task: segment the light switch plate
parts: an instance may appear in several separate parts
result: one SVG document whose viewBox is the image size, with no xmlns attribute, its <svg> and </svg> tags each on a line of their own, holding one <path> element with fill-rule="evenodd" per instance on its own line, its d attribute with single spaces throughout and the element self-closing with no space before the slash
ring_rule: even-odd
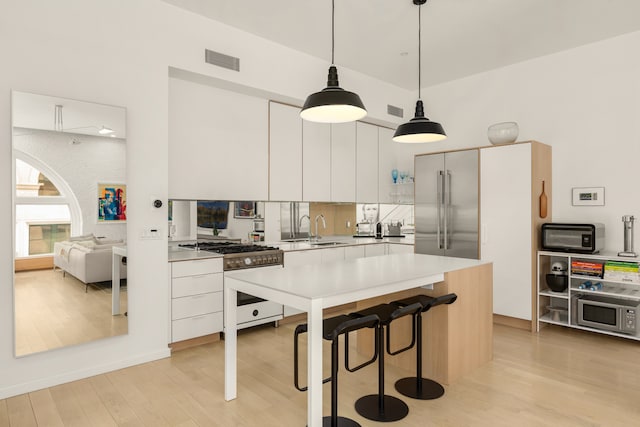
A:
<svg viewBox="0 0 640 427">
<path fill-rule="evenodd" d="M 144 240 L 153 240 L 160 239 L 162 238 L 161 229 L 158 227 L 151 227 L 143 229 L 140 238 Z"/>
</svg>

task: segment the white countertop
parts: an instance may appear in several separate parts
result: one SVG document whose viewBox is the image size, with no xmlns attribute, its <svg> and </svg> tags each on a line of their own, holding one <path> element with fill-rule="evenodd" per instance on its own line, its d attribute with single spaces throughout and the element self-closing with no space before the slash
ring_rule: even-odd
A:
<svg viewBox="0 0 640 427">
<path fill-rule="evenodd" d="M 410 245 L 414 244 L 414 235 L 408 235 L 405 237 L 386 237 L 382 239 L 368 238 L 361 237 L 357 238 L 349 236 L 326 236 L 320 239 L 320 242 L 340 242 L 341 244 L 333 246 L 331 245 L 312 245 L 308 241 L 288 242 L 280 241 L 253 243 L 257 245 L 264 245 L 277 247 L 285 252 L 294 251 L 325 249 L 329 248 L 387 243 Z M 217 258 L 222 257 L 222 255 L 202 250 L 197 251 L 193 249 L 180 247 L 175 242 L 169 245 L 168 252 L 168 262 L 185 261 L 209 258 Z"/>
<path fill-rule="evenodd" d="M 402 290 L 443 281 L 445 273 L 488 263 L 483 261 L 468 259 L 418 254 L 397 254 L 374 257 L 353 259 L 321 264 L 315 264 L 266 270 L 256 269 L 228 272 L 226 277 L 236 279 L 266 289 L 266 294 L 270 291 L 283 292 L 307 300 L 323 299 L 325 307 L 356 301 L 379 294 L 378 287 L 387 287 L 387 293 L 394 291 L 390 287 L 397 283 Z M 345 299 L 346 294 L 350 295 Z"/>
</svg>

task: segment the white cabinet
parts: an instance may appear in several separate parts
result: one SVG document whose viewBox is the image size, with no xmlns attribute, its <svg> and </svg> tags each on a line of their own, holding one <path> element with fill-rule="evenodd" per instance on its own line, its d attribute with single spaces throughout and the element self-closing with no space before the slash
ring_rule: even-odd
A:
<svg viewBox="0 0 640 427">
<path fill-rule="evenodd" d="M 378 126 L 360 122 L 356 123 L 356 202 L 361 203 L 377 203 L 378 201 L 378 133 Z"/>
<path fill-rule="evenodd" d="M 384 255 L 386 254 L 386 244 L 368 244 L 370 245 L 365 245 L 365 256 L 368 257 Z"/>
<path fill-rule="evenodd" d="M 393 182 L 391 174 L 392 169 L 397 168 L 395 146 L 399 143 L 395 143 L 392 139 L 394 131 L 386 128 L 379 128 L 378 133 L 379 144 L 378 145 L 379 172 L 378 177 L 378 198 L 380 203 L 393 203 L 392 192 L 393 194 Z"/>
<path fill-rule="evenodd" d="M 320 250 L 321 254 L 321 263 L 327 263 L 337 261 L 341 261 L 345 259 L 345 247 L 338 247 L 336 248 L 328 248 Z"/>
<path fill-rule="evenodd" d="M 223 262 L 221 258 L 184 261 L 171 262 L 171 342 L 177 342 L 223 331 Z"/>
<path fill-rule="evenodd" d="M 635 273 L 621 272 L 610 274 L 615 269 L 623 269 L 620 265 L 608 267 L 608 263 L 628 263 L 637 268 L 640 258 L 619 257 L 614 253 L 592 255 L 538 251 L 537 289 L 537 331 L 545 324 L 552 324 L 581 329 L 640 341 L 639 331 L 626 333 L 616 329 L 614 325 L 638 326 L 636 308 L 640 303 L 640 281 Z M 578 300 L 584 298 L 597 304 L 602 302 L 614 305 L 622 305 L 627 306 L 618 319 L 618 312 L 609 305 L 604 307 L 601 313 L 596 314 L 592 311 L 585 316 L 592 316 L 589 320 L 595 323 L 599 321 L 606 325 L 578 324 L 579 315 Z M 551 290 L 547 283 L 547 274 L 551 274 L 551 268 L 554 263 L 560 263 L 567 267 L 566 290 L 559 292 Z M 607 313 L 606 319 L 600 317 L 603 312 Z"/>
<path fill-rule="evenodd" d="M 168 151 L 168 168 L 169 198 L 190 200 L 268 200 L 268 104 L 267 100 L 228 91 L 175 78 L 169 78 Z M 251 117 L 251 125 L 247 127 L 247 117 Z"/>
<path fill-rule="evenodd" d="M 302 200 L 306 201 L 323 202 L 331 201 L 331 125 L 322 123 L 309 122 L 303 120 L 302 125 L 303 156 L 302 179 Z"/>
<path fill-rule="evenodd" d="M 363 245 L 359 245 L 355 246 L 347 246 L 344 248 L 345 252 L 345 259 L 351 259 L 364 258 L 365 256 L 365 246 Z"/>
<path fill-rule="evenodd" d="M 355 171 L 356 157 L 356 125 L 353 121 L 349 123 L 335 124 L 331 124 L 331 200 L 335 202 L 353 202 L 356 198 L 356 175 Z"/>
<path fill-rule="evenodd" d="M 302 251 L 293 251 L 284 253 L 284 267 L 306 265 L 313 264 L 317 264 L 321 263 L 321 255 L 320 250 L 306 250 Z"/>
<path fill-rule="evenodd" d="M 269 106 L 269 200 L 278 201 L 297 201 L 302 200 L 303 166 L 302 143 L 302 120 L 299 115 L 299 108 L 270 101 Z"/>
<path fill-rule="evenodd" d="M 405 244 L 399 244 L 387 243 L 387 254 L 397 254 L 414 253 L 414 247 L 413 245 Z"/>
<path fill-rule="evenodd" d="M 538 197 L 542 190 L 542 180 L 546 181 L 545 190 L 551 201 L 551 147 L 537 142 L 531 142 L 504 146 L 488 147 L 480 150 L 481 203 L 480 208 L 481 227 L 480 234 L 482 260 L 493 262 L 494 302 L 494 314 L 530 321 L 533 319 L 534 308 L 536 251 L 539 245 L 539 228 L 541 223 L 551 221 L 551 206 L 545 219 L 539 216 L 539 202 Z"/>
</svg>

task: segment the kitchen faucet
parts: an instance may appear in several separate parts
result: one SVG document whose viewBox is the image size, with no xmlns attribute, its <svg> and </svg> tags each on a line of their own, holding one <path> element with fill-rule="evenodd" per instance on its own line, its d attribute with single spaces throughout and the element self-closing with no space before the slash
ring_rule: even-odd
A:
<svg viewBox="0 0 640 427">
<path fill-rule="evenodd" d="M 316 241 L 319 237 L 318 230 L 318 219 L 320 219 L 322 220 L 323 228 L 326 229 L 326 223 L 323 214 L 320 214 L 315 217 L 315 233 Z"/>
<path fill-rule="evenodd" d="M 298 229 L 300 230 L 302 227 L 302 221 L 305 217 L 306 218 L 309 220 L 309 233 L 308 231 L 309 240 L 311 240 L 311 223 L 310 216 L 306 214 L 304 214 L 299 218 Z"/>
</svg>

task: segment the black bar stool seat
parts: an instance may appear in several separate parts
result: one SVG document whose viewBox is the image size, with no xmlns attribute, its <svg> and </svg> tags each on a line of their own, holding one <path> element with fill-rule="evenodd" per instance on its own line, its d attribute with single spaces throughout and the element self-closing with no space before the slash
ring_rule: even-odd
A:
<svg viewBox="0 0 640 427">
<path fill-rule="evenodd" d="M 394 396 L 386 395 L 384 391 L 384 366 L 385 338 L 384 331 L 386 327 L 387 343 L 387 351 L 391 356 L 412 348 L 415 344 L 415 315 L 421 311 L 422 307 L 418 302 L 412 305 L 400 307 L 389 304 L 381 304 L 349 314 L 355 317 L 375 315 L 381 319 L 377 327 L 378 365 L 378 393 L 361 397 L 355 402 L 355 409 L 362 416 L 373 421 L 388 422 L 397 421 L 407 416 L 409 408 L 402 400 Z M 394 320 L 409 315 L 414 317 L 412 324 L 412 340 L 408 346 L 392 352 L 390 348 L 390 325 Z"/>
<path fill-rule="evenodd" d="M 408 397 L 423 400 L 430 400 L 440 398 L 445 392 L 444 387 L 436 381 L 422 377 L 422 313 L 429 311 L 432 308 L 444 304 L 451 304 L 456 301 L 457 297 L 455 293 L 449 294 L 437 297 L 432 297 L 424 295 L 418 295 L 404 299 L 392 302 L 391 304 L 400 307 L 410 306 L 416 303 L 422 304 L 422 310 L 416 315 L 416 327 L 414 331 L 417 341 L 417 349 L 416 376 L 412 377 L 402 378 L 395 383 L 395 387 L 398 392 Z"/>
<path fill-rule="evenodd" d="M 374 314 L 361 317 L 356 317 L 348 315 L 340 315 L 323 320 L 323 338 L 328 341 L 332 341 L 331 360 L 331 377 L 323 379 L 323 383 L 331 381 L 331 416 L 323 417 L 323 427 L 362 427 L 359 423 L 349 418 L 337 416 L 338 396 L 337 382 L 338 366 L 338 357 L 339 353 L 338 340 L 340 335 L 345 335 L 345 365 L 347 370 L 354 372 L 374 362 L 378 356 L 377 338 L 374 348 L 374 353 L 372 358 L 355 367 L 351 368 L 348 363 L 348 334 L 359 329 L 370 328 L 376 328 L 379 323 L 379 318 Z M 308 324 L 301 324 L 296 327 L 294 334 L 294 386 L 301 391 L 305 391 L 309 388 L 299 386 L 299 369 L 298 358 L 299 348 L 298 341 L 299 335 L 308 331 Z"/>
</svg>

